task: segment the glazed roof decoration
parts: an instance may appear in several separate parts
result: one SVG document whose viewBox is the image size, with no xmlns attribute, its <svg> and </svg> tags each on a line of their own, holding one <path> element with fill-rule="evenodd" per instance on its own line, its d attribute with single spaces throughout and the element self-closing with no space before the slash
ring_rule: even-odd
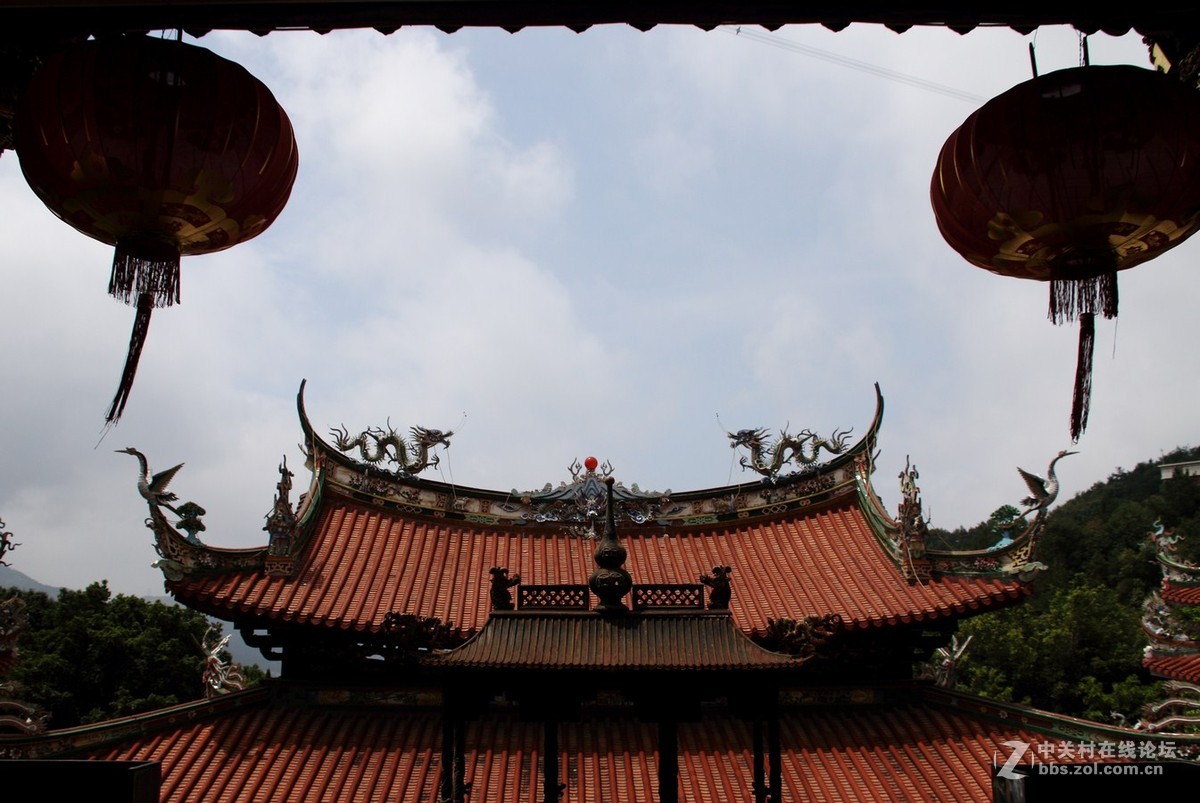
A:
<svg viewBox="0 0 1200 803">
<path fill-rule="evenodd" d="M 8 598 L 0 600 L 0 734 L 12 732 L 24 735 L 36 734 L 45 730 L 49 714 L 39 706 L 15 699 L 20 690 L 17 684 L 6 679 L 20 661 L 18 641 L 28 624 L 25 601 L 16 593 Z M 0 566 L 11 566 L 3 558 L 5 554 L 21 545 L 13 540 L 13 533 L 5 531 L 5 522 L 0 518 Z"/>
<path fill-rule="evenodd" d="M 335 428 L 331 444 L 314 428 L 304 409 L 303 383 L 297 401 L 310 484 L 295 505 L 291 500 L 292 472 L 282 463 L 277 495 L 266 523 L 267 543 L 255 549 L 225 549 L 201 544 L 195 534 L 204 528 L 196 514 L 171 522 L 166 507 L 149 498 L 149 520 L 169 591 L 180 601 L 210 615 L 239 621 L 312 627 L 361 634 L 382 634 L 388 615 L 438 619 L 461 641 L 478 634 L 493 612 L 495 570 L 505 571 L 504 590 L 516 587 L 520 611 L 539 604 L 544 613 L 596 606 L 585 586 L 599 561 L 594 556 L 600 516 L 611 517 L 634 586 L 628 603 L 621 594 L 619 608 L 638 602 L 639 587 L 678 587 L 661 607 L 695 606 L 706 586 L 725 584 L 716 604 L 745 635 L 763 639 L 782 622 L 815 622 L 837 616 L 840 631 L 907 626 L 920 621 L 946 620 L 1012 604 L 1023 597 L 1039 565 L 1031 558 L 1046 507 L 1035 507 L 1001 549 L 952 552 L 928 548 L 915 467 L 900 474 L 903 498 L 896 518 L 886 511 L 869 483 L 884 401 L 876 387 L 876 412 L 860 441 L 849 445 L 844 431 L 824 440 L 808 431 L 770 441 L 762 430 L 751 430 L 757 440 L 733 433 L 749 446 L 748 464 L 762 477 L 749 482 L 695 491 L 644 491 L 616 480 L 611 465 L 591 459 L 571 465 L 570 479 L 535 491 L 493 491 L 424 479 L 416 474 L 436 461 L 435 448 L 447 445 L 450 434 L 413 427 L 407 440 L 390 428 L 368 430 L 355 439 Z"/>
<path fill-rule="evenodd" d="M 1166 529 L 1157 521 L 1149 535 L 1162 571 L 1161 586 L 1149 594 L 1143 605 L 1143 627 L 1148 643 L 1144 650 L 1143 665 L 1154 675 L 1165 679 L 1166 698 L 1144 708 L 1140 727 L 1152 732 L 1175 732 L 1195 726 L 1200 720 L 1194 713 L 1200 706 L 1200 634 L 1195 613 L 1200 605 L 1200 567 L 1184 559 L 1178 552 L 1178 544 L 1183 536 Z"/>
</svg>

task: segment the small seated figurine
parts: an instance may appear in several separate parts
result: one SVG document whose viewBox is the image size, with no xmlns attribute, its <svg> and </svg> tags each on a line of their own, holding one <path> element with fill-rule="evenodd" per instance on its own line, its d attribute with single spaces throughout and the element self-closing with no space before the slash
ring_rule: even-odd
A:
<svg viewBox="0 0 1200 803">
<path fill-rule="evenodd" d="M 731 598 L 731 582 L 730 575 L 733 569 L 729 566 L 717 566 L 712 569 L 712 575 L 702 575 L 700 579 L 701 583 L 710 587 L 709 604 L 709 609 L 727 609 Z"/>
<path fill-rule="evenodd" d="M 510 610 L 514 609 L 510 588 L 520 583 L 520 578 L 519 574 L 509 578 L 507 568 L 501 567 L 494 567 L 490 569 L 491 578 L 490 597 L 492 610 Z"/>
</svg>

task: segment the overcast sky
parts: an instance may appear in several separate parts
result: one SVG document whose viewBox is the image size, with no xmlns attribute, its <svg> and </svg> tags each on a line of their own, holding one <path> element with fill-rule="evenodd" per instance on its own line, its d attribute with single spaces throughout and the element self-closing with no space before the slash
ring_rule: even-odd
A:
<svg viewBox="0 0 1200 803">
<path fill-rule="evenodd" d="M 1030 77 L 1028 38 L 1007 30 L 894 32 L 860 24 L 836 34 L 818 27 L 701 31 L 690 28 L 492 31 L 240 35 L 212 33 L 198 43 L 244 65 L 273 91 L 296 127 L 301 173 L 280 220 L 257 239 L 217 254 L 183 259 L 182 305 L 156 313 L 125 418 L 98 444 L 125 353 L 134 311 L 105 294 L 112 252 L 57 220 L 28 190 L 12 151 L 0 157 L 0 319 L 6 332 L 0 363 L 0 517 L 21 545 L 7 560 L 42 583 L 77 587 L 105 577 L 117 592 L 162 593 L 133 458 L 113 451 L 131 445 L 146 452 L 155 471 L 186 462 L 171 489 L 208 509 L 206 542 L 229 547 L 260 545 L 282 455 L 306 486 L 294 396 L 305 377 L 310 417 L 318 428 L 421 425 L 457 431 L 435 478 L 475 487 L 531 489 L 568 479 L 567 465 L 590 454 L 611 462 L 620 482 L 676 492 L 756 479 L 738 468 L 723 431 L 752 427 L 864 431 L 874 411 L 874 382 L 887 399 L 875 485 L 892 511 L 898 502 L 897 475 L 911 454 L 934 526 L 971 526 L 1026 493 L 1016 466 L 1039 472 L 1066 446 L 1077 332 L 1046 320 L 1047 286 L 999 277 L 968 265 L 941 240 L 929 205 L 929 181 L 941 143 L 983 101 Z M 1181 445 L 1195 445 L 1200 353 L 1192 346 L 1198 245 L 1192 242 L 1121 276 L 1120 322 L 1098 322 L 1092 416 L 1077 455 L 1058 464 L 1065 497 Z M 1042 29 L 1035 38 L 1041 72 L 1078 65 L 1078 40 L 1070 29 Z M 1149 64 L 1139 36 L 1091 38 L 1092 62 Z"/>
</svg>

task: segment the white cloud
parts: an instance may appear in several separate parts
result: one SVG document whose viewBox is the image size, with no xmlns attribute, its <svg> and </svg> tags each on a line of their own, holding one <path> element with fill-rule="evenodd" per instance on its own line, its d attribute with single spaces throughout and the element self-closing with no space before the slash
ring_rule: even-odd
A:
<svg viewBox="0 0 1200 803">
<path fill-rule="evenodd" d="M 441 477 L 472 486 L 529 488 L 564 479 L 568 462 L 591 453 L 613 462 L 623 482 L 680 490 L 740 480 L 721 427 L 864 428 L 873 413 L 872 383 L 880 380 L 887 402 L 877 486 L 895 506 L 895 477 L 909 453 L 921 469 L 924 497 L 940 526 L 971 525 L 1024 492 L 1015 465 L 1038 471 L 1066 441 L 1076 333 L 1045 321 L 1045 287 L 990 275 L 966 264 L 940 240 L 928 205 L 928 184 L 938 147 L 973 108 L 960 100 L 723 31 L 606 28 L 579 35 L 559 31 L 335 34 L 210 35 L 201 43 L 245 65 L 271 87 L 296 124 L 302 169 L 287 210 L 262 237 L 221 254 L 184 260 L 183 305 L 156 313 L 127 417 L 96 449 L 101 419 L 120 371 L 133 311 L 105 297 L 109 252 L 51 217 L 25 187 L 11 153 L 0 159 L 0 203 L 5 207 L 0 315 L 12 336 L 2 351 L 0 515 L 22 543 L 15 566 L 45 582 L 78 585 L 107 576 L 118 590 L 152 593 L 159 587 L 131 459 L 112 450 L 134 444 L 160 469 L 185 460 L 174 490 L 208 508 L 208 541 L 229 547 L 260 543 L 281 454 L 302 475 L 293 395 L 304 377 L 315 426 L 424 425 L 458 430 Z M 1067 494 L 1197 436 L 1192 414 L 1200 357 L 1183 348 L 1196 285 L 1191 243 L 1122 278 L 1122 316 L 1100 326 L 1092 420 L 1079 451 L 1060 471 Z M 1010 32 L 891 31 L 855 25 L 838 35 L 815 28 L 784 29 L 778 36 L 987 97 L 1028 76 L 1026 40 Z M 1039 33 L 1039 61 L 1071 64 L 1073 36 Z M 1141 44 L 1126 38 L 1117 49 L 1136 58 Z"/>
</svg>

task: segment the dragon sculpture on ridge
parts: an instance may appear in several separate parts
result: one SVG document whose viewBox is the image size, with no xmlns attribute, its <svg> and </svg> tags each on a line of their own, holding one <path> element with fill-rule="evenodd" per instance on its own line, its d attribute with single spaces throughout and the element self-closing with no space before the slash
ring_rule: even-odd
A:
<svg viewBox="0 0 1200 803">
<path fill-rule="evenodd" d="M 21 545 L 13 540 L 13 533 L 2 530 L 5 525 L 4 521 L 0 518 L 0 566 L 11 566 L 8 562 L 3 559 L 5 553 L 9 552 Z"/>
<path fill-rule="evenodd" d="M 743 469 L 749 468 L 774 482 L 785 465 L 791 461 L 804 467 L 818 462 L 820 450 L 824 449 L 833 455 L 841 454 L 846 448 L 846 440 L 853 430 L 835 431 L 830 439 L 823 438 L 806 429 L 794 436 L 790 435 L 786 428 L 781 430 L 779 440 L 771 441 L 765 428 L 739 430 L 735 433 L 728 433 L 731 448 L 744 447 L 750 451 L 749 459 L 744 456 L 739 460 Z"/>
<path fill-rule="evenodd" d="M 411 443 L 389 425 L 386 429 L 372 426 L 352 439 L 345 427 L 337 427 L 330 430 L 337 449 L 347 454 L 357 447 L 362 460 L 375 465 L 384 461 L 396 464 L 401 473 L 414 475 L 431 466 L 437 466 L 441 459 L 430 451 L 439 444 L 449 449 L 452 432 L 415 426 L 410 428 Z"/>
<path fill-rule="evenodd" d="M 204 654 L 204 665 L 202 680 L 206 697 L 211 698 L 231 692 L 244 690 L 246 683 L 246 679 L 239 664 L 232 662 L 226 652 L 232 634 L 225 634 L 218 639 L 222 629 L 217 625 L 210 624 L 199 646 Z"/>
</svg>

